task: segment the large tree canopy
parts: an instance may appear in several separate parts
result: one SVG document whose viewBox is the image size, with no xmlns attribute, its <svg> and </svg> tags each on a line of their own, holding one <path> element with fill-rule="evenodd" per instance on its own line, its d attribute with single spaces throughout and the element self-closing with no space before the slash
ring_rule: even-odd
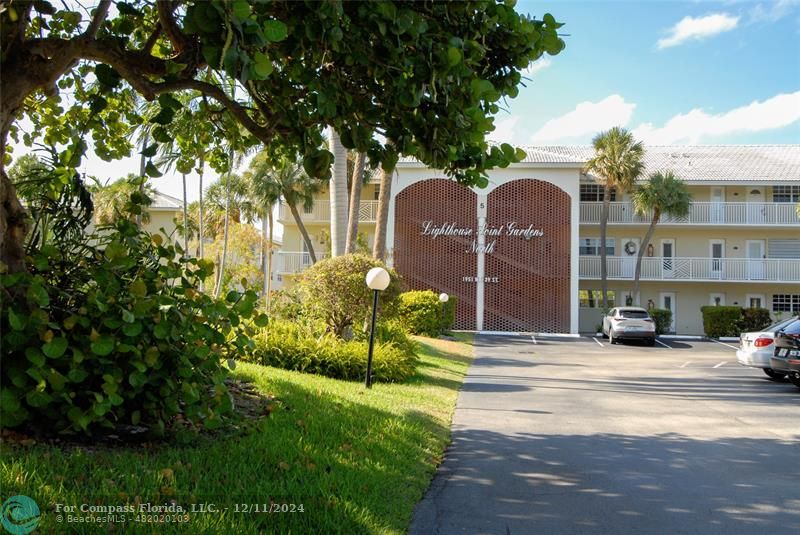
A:
<svg viewBox="0 0 800 535">
<path fill-rule="evenodd" d="M 546 52 L 554 55 L 565 47 L 556 30 L 561 26 L 550 14 L 537 21 L 514 12 L 513 2 L 332 1 L 207 1 L 133 0 L 124 3 L 101 0 L 90 10 L 65 2 L 0 0 L 0 42 L 2 57 L 0 128 L 0 152 L 5 153 L 8 135 L 15 136 L 14 121 L 26 114 L 49 143 L 64 144 L 63 166 L 78 165 L 90 134 L 98 155 L 110 159 L 129 154 L 128 128 L 147 122 L 152 128 L 152 140 L 170 144 L 176 135 L 170 125 L 186 111 L 188 100 L 175 98 L 176 92 L 191 92 L 195 118 L 221 126 L 198 132 L 207 146 L 230 140 L 234 121 L 246 131 L 236 143 L 238 149 L 259 143 L 300 154 L 310 176 L 327 175 L 332 155 L 321 146 L 323 127 L 333 126 L 347 148 L 367 153 L 372 163 L 392 168 L 399 155 L 410 155 L 466 184 L 485 184 L 485 169 L 514 162 L 519 156 L 511 146 L 491 147 L 484 137 L 494 129 L 493 118 L 503 98 L 516 96 L 523 69 Z M 16 251 L 12 242 L 24 231 L 23 215 L 4 170 L 0 192 L 0 259 L 14 268 Z M 159 104 L 156 113 L 142 117 L 134 93 Z M 65 108 L 59 93 L 68 90 L 75 105 Z M 186 151 L 186 140 L 176 145 Z"/>
</svg>

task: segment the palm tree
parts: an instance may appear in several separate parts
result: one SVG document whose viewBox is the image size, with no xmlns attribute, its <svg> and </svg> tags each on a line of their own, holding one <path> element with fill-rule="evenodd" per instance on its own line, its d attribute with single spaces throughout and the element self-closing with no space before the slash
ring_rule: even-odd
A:
<svg viewBox="0 0 800 535">
<path fill-rule="evenodd" d="M 375 237 L 373 247 L 373 257 L 384 262 L 386 254 L 386 240 L 388 221 L 389 203 L 391 195 L 392 177 L 394 171 L 394 167 L 388 169 L 382 167 L 380 185 Z M 391 139 L 386 142 L 387 147 L 393 148 L 395 144 Z"/>
<path fill-rule="evenodd" d="M 313 264 L 317 262 L 313 244 L 296 206 L 301 205 L 309 211 L 313 206 L 315 194 L 321 190 L 323 182 L 309 177 L 303 169 L 302 164 L 295 160 L 284 156 L 273 158 L 266 152 L 262 152 L 254 157 L 249 168 L 254 182 L 270 182 L 275 186 L 262 186 L 266 188 L 275 187 L 289 208 L 301 234 Z"/>
<path fill-rule="evenodd" d="M 638 187 L 632 197 L 634 212 L 641 217 L 652 211 L 651 222 L 640 247 L 636 263 L 633 294 L 637 304 L 639 304 L 639 294 L 641 266 L 644 251 L 652 238 L 656 226 L 662 215 L 677 217 L 683 217 L 688 214 L 692 198 L 690 191 L 684 182 L 674 176 L 671 170 L 664 173 L 657 172 L 650 175 L 648 182 Z"/>
<path fill-rule="evenodd" d="M 252 200 L 259 209 L 259 216 L 262 222 L 262 255 L 263 281 L 263 294 L 268 312 L 269 311 L 271 290 L 274 222 L 273 215 L 274 206 L 278 203 L 281 197 L 281 189 L 279 183 L 272 179 L 274 170 L 265 159 L 256 157 L 251 163 L 249 169 L 243 174 L 243 178 L 247 182 Z"/>
<path fill-rule="evenodd" d="M 360 202 L 362 187 L 367 176 L 365 172 L 366 154 L 362 152 L 357 152 L 355 156 L 350 183 L 350 198 L 349 217 L 345 248 L 345 254 L 351 254 L 355 252 L 357 242 L 360 206 Z"/>
<path fill-rule="evenodd" d="M 95 208 L 94 217 L 96 225 L 106 225 L 122 219 L 126 219 L 139 223 L 149 223 L 151 214 L 143 208 L 140 213 L 135 214 L 130 211 L 132 194 L 144 192 L 145 205 L 149 205 L 152 201 L 153 189 L 148 183 L 143 183 L 140 177 L 134 174 L 130 174 L 126 177 L 106 185 L 97 185 L 91 189 Z"/>
<path fill-rule="evenodd" d="M 340 139 L 339 135 L 334 129 L 330 127 L 330 147 L 334 157 L 330 187 L 331 225 L 331 257 L 339 256 L 345 252 L 348 221 L 347 171 L 347 152 Z"/>
<path fill-rule="evenodd" d="M 593 140 L 595 156 L 589 160 L 584 168 L 584 172 L 593 175 L 598 183 L 604 187 L 603 205 L 600 222 L 601 279 L 602 299 L 602 306 L 605 311 L 608 307 L 607 255 L 606 244 L 608 215 L 612 190 L 622 193 L 626 190 L 631 188 L 643 171 L 644 148 L 641 142 L 636 142 L 630 132 L 620 127 L 614 127 L 609 130 L 598 134 Z"/>
</svg>

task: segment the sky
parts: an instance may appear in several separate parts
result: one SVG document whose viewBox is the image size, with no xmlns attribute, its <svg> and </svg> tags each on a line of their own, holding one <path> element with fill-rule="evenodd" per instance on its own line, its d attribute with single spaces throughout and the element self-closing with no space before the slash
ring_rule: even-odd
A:
<svg viewBox="0 0 800 535">
<path fill-rule="evenodd" d="M 496 118 L 496 129 L 489 138 L 518 146 L 553 144 L 589 144 L 596 133 L 618 125 L 632 130 L 637 138 L 651 144 L 747 144 L 800 143 L 800 0 L 750 1 L 551 1 L 518 2 L 517 10 L 540 19 L 548 12 L 565 25 L 561 29 L 567 47 L 557 56 L 543 56 L 527 69 L 525 86 Z M 90 156 L 82 170 L 103 180 L 114 180 L 140 168 L 137 158 L 108 163 Z M 181 178 L 173 173 L 152 181 L 155 188 L 174 197 L 182 198 Z M 187 176 L 188 201 L 198 199 L 198 176 Z M 204 184 L 214 182 L 217 177 L 208 172 Z"/>
</svg>

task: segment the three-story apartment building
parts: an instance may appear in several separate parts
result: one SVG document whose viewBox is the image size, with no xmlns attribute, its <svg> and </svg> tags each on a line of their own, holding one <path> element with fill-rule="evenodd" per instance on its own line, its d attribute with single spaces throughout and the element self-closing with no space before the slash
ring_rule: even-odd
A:
<svg viewBox="0 0 800 535">
<path fill-rule="evenodd" d="M 589 146 L 527 147 L 528 156 L 523 162 L 490 172 L 490 186 L 482 190 L 461 187 L 413 159 L 399 162 L 390 205 L 388 236 L 389 259 L 410 286 L 458 295 L 457 327 L 489 331 L 594 332 L 601 317 L 600 221 L 604 189 L 581 169 L 593 154 Z M 673 331 L 682 334 L 703 334 L 701 307 L 714 304 L 765 307 L 778 317 L 800 312 L 800 218 L 796 209 L 800 200 L 800 145 L 772 146 L 647 146 L 645 179 L 651 172 L 671 170 L 688 185 L 694 199 L 687 217 L 662 219 L 644 253 L 638 302 L 642 305 L 673 310 Z M 651 217 L 635 215 L 628 191 L 611 197 L 607 235 L 609 306 L 638 301 L 632 294 L 636 258 Z M 278 254 L 277 273 L 287 281 L 311 263 L 288 209 L 281 207 L 280 220 L 284 227 L 284 250 Z M 303 215 L 318 257 L 324 256 L 330 218 L 327 192 Z M 360 210 L 360 230 L 371 245 L 377 211 L 378 185 L 373 182 L 364 188 Z"/>
</svg>

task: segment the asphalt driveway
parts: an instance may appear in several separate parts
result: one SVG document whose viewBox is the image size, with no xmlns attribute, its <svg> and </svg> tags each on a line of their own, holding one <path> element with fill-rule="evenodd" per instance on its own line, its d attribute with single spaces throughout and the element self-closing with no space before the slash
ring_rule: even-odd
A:
<svg viewBox="0 0 800 535">
<path fill-rule="evenodd" d="M 742 368 L 736 362 L 733 344 L 668 341 L 653 348 L 629 345 L 610 345 L 602 339 L 538 339 L 481 335 L 476 339 L 476 356 L 459 398 L 453 422 L 453 441 L 429 491 L 417 507 L 410 534 L 562 534 L 573 533 L 644 534 L 779 534 L 800 532 L 800 390 L 790 384 L 771 382 L 760 371 Z"/>
</svg>

